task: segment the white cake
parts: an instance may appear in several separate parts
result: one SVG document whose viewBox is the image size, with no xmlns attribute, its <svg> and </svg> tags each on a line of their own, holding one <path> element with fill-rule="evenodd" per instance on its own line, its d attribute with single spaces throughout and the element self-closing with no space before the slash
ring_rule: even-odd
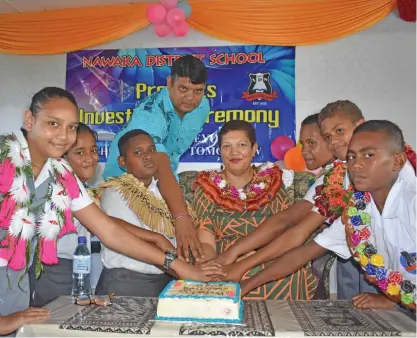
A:
<svg viewBox="0 0 417 338">
<path fill-rule="evenodd" d="M 240 286 L 238 283 L 224 282 L 215 282 L 207 283 L 191 281 L 176 280 L 178 281 L 171 281 L 160 294 L 157 309 L 157 314 L 156 319 L 169 321 L 214 322 L 219 322 L 236 323 L 242 321 L 241 297 Z"/>
</svg>

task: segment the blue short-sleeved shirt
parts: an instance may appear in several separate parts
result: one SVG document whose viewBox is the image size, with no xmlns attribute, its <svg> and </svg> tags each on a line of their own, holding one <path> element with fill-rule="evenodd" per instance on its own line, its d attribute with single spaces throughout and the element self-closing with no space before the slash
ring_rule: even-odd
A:
<svg viewBox="0 0 417 338">
<path fill-rule="evenodd" d="M 171 102 L 167 88 L 163 88 L 160 92 L 156 92 L 147 97 L 134 111 L 130 120 L 123 129 L 119 131 L 111 143 L 111 147 L 103 175 L 104 179 L 111 177 L 117 177 L 125 172 L 118 165 L 117 159 L 119 155 L 118 144 L 119 139 L 128 131 L 136 129 L 141 129 L 149 133 L 153 138 L 156 145 L 157 151 L 167 153 L 170 159 L 172 172 L 176 173 L 178 166 L 180 156 L 189 149 L 194 139 L 201 130 L 210 112 L 210 106 L 207 98 L 203 97 L 201 104 L 194 110 L 186 114 L 181 121 Z"/>
</svg>

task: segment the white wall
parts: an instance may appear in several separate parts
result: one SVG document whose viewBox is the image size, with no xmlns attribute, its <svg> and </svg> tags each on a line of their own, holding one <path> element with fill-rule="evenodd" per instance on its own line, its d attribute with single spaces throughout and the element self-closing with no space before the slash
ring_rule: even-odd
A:
<svg viewBox="0 0 417 338">
<path fill-rule="evenodd" d="M 324 44 L 297 48 L 296 53 L 296 106 L 297 132 L 302 119 L 313 112 L 317 112 L 328 102 L 339 99 L 349 99 L 357 103 L 362 109 L 367 119 L 389 119 L 402 126 L 407 142 L 416 147 L 416 26 L 412 23 L 406 23 L 393 14 L 383 21 L 367 30 L 337 41 Z M 21 125 L 23 111 L 27 106 L 33 93 L 48 85 L 65 86 L 65 55 L 42 56 L 21 56 L 0 54 L 0 134 L 13 128 L 17 128 Z M 231 45 L 235 43 L 214 39 L 192 30 L 186 38 L 173 38 L 157 39 L 150 27 L 127 37 L 95 48 L 127 48 Z"/>
</svg>

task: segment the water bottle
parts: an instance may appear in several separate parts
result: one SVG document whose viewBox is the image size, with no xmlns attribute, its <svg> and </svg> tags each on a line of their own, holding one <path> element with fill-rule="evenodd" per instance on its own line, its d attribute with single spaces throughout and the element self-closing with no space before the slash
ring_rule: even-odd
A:
<svg viewBox="0 0 417 338">
<path fill-rule="evenodd" d="M 78 239 L 78 246 L 77 246 L 73 256 L 73 273 L 72 277 L 73 281 L 72 290 L 72 299 L 73 303 L 82 304 L 89 304 L 91 293 L 90 279 L 91 263 L 91 255 L 86 243 L 86 237 L 81 235 Z"/>
</svg>

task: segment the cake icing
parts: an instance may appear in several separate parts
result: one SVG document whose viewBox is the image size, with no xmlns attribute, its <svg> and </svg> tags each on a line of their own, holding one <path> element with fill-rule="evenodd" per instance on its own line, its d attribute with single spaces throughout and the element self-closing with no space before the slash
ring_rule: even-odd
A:
<svg viewBox="0 0 417 338">
<path fill-rule="evenodd" d="M 159 297 L 156 319 L 172 321 L 216 322 L 237 323 L 241 322 L 242 318 L 242 310 L 240 285 L 238 283 L 226 282 L 216 282 L 206 283 L 194 281 L 189 281 L 177 280 L 169 283 L 162 292 Z"/>
</svg>

